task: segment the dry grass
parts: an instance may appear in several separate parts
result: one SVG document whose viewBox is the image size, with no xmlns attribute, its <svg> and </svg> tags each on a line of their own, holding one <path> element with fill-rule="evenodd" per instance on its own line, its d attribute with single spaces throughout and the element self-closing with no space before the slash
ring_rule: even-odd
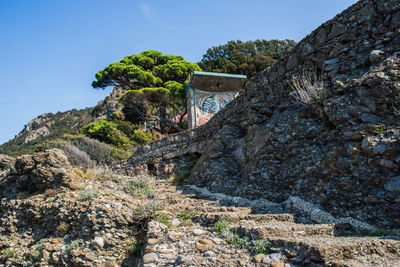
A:
<svg viewBox="0 0 400 267">
<path fill-rule="evenodd" d="M 303 71 L 302 75 L 296 75 L 292 76 L 292 84 L 291 86 L 294 90 L 294 98 L 299 102 L 306 105 L 315 104 L 321 103 L 326 94 L 324 90 L 324 83 L 322 79 L 322 75 L 318 75 L 316 70 L 313 68 L 308 71 Z"/>
</svg>

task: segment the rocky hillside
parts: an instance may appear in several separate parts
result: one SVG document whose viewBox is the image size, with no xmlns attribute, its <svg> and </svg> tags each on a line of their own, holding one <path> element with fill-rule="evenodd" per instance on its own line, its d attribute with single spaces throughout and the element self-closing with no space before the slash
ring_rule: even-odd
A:
<svg viewBox="0 0 400 267">
<path fill-rule="evenodd" d="M 77 134 L 81 128 L 94 121 L 94 117 L 92 115 L 93 108 L 86 108 L 88 109 L 76 110 L 76 109 L 64 112 L 59 112 L 55 114 L 51 113 L 47 113 L 39 116 L 29 122 L 19 134 L 15 136 L 16 137 L 0 146 L 0 154 L 17 155 L 32 153 L 38 145 L 46 141 L 52 140 L 61 137 L 65 134 Z"/>
<path fill-rule="evenodd" d="M 252 79 L 248 85 L 246 91 L 215 116 L 208 124 L 193 131 L 170 137 L 138 149 L 127 163 L 119 167 L 127 173 L 152 172 L 160 176 L 185 169 L 190 169 L 190 182 L 213 191 L 231 195 L 265 199 L 281 202 L 293 196 L 298 196 L 317 205 L 335 216 L 352 218 L 385 228 L 400 228 L 399 192 L 400 136 L 399 96 L 400 92 L 399 78 L 400 66 L 400 5 L 398 1 L 370 0 L 359 2 L 319 27 L 305 38 L 284 58 Z M 295 77 L 308 78 L 312 79 L 299 87 L 310 99 L 302 104 L 294 88 Z"/>
</svg>

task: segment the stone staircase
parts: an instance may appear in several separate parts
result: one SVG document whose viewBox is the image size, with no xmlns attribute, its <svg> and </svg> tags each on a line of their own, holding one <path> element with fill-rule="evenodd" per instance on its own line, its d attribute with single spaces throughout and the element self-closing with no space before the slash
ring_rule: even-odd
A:
<svg viewBox="0 0 400 267">
<path fill-rule="evenodd" d="M 161 200 L 168 204 L 166 208 L 158 217 L 148 223 L 148 229 L 142 256 L 139 262 L 139 266 L 287 266 L 400 266 L 400 244 L 399 237 L 349 237 L 339 236 L 335 224 L 317 224 L 303 223 L 307 221 L 287 211 L 275 203 L 265 206 L 263 211 L 259 206 L 255 207 L 242 205 L 238 202 L 230 204 L 218 194 L 214 197 L 205 197 L 194 190 L 192 186 L 177 187 L 158 181 L 156 200 Z M 226 221 L 232 233 L 243 238 L 246 237 L 250 240 L 268 239 L 271 244 L 270 253 L 258 253 L 251 249 L 233 244 L 214 230 L 215 222 Z M 159 220 L 167 215 L 168 220 Z M 189 214 L 184 220 L 182 214 Z"/>
</svg>

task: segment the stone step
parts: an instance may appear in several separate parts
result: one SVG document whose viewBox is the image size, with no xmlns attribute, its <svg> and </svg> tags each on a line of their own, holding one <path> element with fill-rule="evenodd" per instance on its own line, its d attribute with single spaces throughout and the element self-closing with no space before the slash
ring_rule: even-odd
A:
<svg viewBox="0 0 400 267">
<path fill-rule="evenodd" d="M 210 213 L 206 213 L 200 214 L 202 220 L 207 224 L 213 224 L 219 220 L 225 220 L 231 223 L 238 223 L 241 221 L 249 221 L 262 222 L 277 221 L 294 222 L 294 217 L 290 214 L 243 214 L 235 212 L 212 212 Z"/>
<path fill-rule="evenodd" d="M 388 239 L 383 239 L 375 237 L 330 237 L 332 236 L 320 237 L 316 236 L 310 237 L 270 237 L 269 239 L 273 247 L 278 247 L 282 249 L 291 262 L 305 263 L 309 262 L 318 263 L 335 262 L 370 257 L 374 255 L 391 259 L 396 260 L 400 263 L 400 241 Z"/>
<path fill-rule="evenodd" d="M 233 225 L 230 227 L 239 233 L 247 236 L 251 236 L 257 239 L 267 239 L 274 236 L 274 237 L 309 236 L 334 236 L 335 232 L 335 224 L 299 224 L 291 222 L 279 221 L 273 221 L 265 223 L 260 224 L 259 222 L 251 221 L 240 221 L 239 224 Z"/>
</svg>

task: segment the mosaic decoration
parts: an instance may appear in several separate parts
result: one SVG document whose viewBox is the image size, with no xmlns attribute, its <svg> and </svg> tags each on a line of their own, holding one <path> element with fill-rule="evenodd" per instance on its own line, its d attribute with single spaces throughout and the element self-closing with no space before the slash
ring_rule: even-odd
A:
<svg viewBox="0 0 400 267">
<path fill-rule="evenodd" d="M 205 124 L 213 116 L 222 109 L 238 95 L 238 92 L 208 92 L 195 89 L 193 93 L 193 98 L 195 99 L 194 116 L 195 126 L 199 126 Z"/>
</svg>

